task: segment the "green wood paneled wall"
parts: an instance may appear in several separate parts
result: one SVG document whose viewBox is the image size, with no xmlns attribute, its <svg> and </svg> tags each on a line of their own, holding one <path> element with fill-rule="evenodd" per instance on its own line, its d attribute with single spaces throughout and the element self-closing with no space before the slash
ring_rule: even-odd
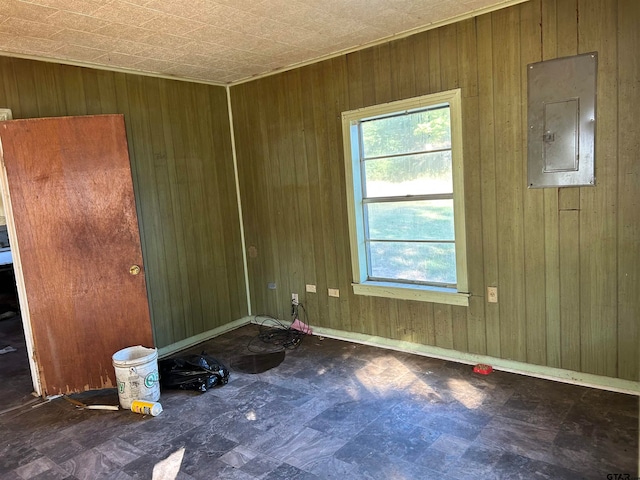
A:
<svg viewBox="0 0 640 480">
<path fill-rule="evenodd" d="M 225 88 L 11 58 L 0 57 L 0 107 L 12 108 L 14 118 L 19 118 L 116 113 L 124 114 L 137 204 L 154 334 L 157 346 L 162 347 L 225 324 L 247 314 L 238 211 L 236 197 Z"/>
<path fill-rule="evenodd" d="M 231 88 L 251 292 L 255 312 L 289 318 L 290 292 L 298 292 L 308 312 L 310 324 L 624 379 L 639 380 L 640 265 L 640 188 L 640 128 L 636 113 L 640 105 L 638 79 L 640 75 L 640 3 L 635 0 L 533 0 L 523 4 L 270 77 L 235 86 Z M 458 87 L 463 88 L 464 146 L 470 290 L 472 294 L 469 308 L 352 295 L 340 117 L 342 111 Z M 591 51 L 599 51 L 596 188 L 526 189 L 526 64 Z M 494 285 L 499 287 L 499 304 L 487 304 L 484 291 Z M 317 284 L 317 294 L 304 294 L 305 284 Z M 340 288 L 340 298 L 328 297 L 326 288 Z M 275 291 L 267 288 L 269 281 L 277 284 Z"/>
</svg>

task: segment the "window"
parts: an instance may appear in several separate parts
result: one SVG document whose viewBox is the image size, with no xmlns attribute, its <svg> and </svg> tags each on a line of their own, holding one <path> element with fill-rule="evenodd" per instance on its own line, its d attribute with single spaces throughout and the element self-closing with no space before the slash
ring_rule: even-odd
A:
<svg viewBox="0 0 640 480">
<path fill-rule="evenodd" d="M 460 89 L 448 91 L 342 113 L 354 292 L 359 294 L 429 301 L 459 305 L 468 305 L 465 240 Z"/>
</svg>

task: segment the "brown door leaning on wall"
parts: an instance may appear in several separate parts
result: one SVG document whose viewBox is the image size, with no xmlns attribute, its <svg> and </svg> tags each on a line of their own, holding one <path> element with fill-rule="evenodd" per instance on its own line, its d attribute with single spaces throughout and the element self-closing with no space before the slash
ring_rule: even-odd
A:
<svg viewBox="0 0 640 480">
<path fill-rule="evenodd" d="M 124 122 L 122 115 L 30 119 L 0 122 L 0 139 L 15 232 L 11 247 L 18 250 L 20 264 L 16 270 L 23 283 L 21 308 L 31 326 L 34 353 L 43 396 L 116 386 L 111 360 L 112 354 L 125 347 L 140 344 L 152 347 L 153 341 Z"/>
</svg>

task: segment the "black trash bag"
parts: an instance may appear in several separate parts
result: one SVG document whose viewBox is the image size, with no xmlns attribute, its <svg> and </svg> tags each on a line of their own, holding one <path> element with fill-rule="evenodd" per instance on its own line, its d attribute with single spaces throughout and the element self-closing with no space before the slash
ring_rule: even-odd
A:
<svg viewBox="0 0 640 480">
<path fill-rule="evenodd" d="M 172 389 L 197 390 L 204 392 L 211 387 L 218 385 L 223 385 L 228 382 L 229 370 L 219 361 L 203 352 L 201 355 L 188 355 L 159 361 L 160 381 L 161 387 Z"/>
</svg>

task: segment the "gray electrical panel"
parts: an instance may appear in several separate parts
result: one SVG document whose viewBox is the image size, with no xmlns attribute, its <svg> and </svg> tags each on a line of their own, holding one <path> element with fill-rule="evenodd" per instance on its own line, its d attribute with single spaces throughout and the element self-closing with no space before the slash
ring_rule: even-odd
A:
<svg viewBox="0 0 640 480">
<path fill-rule="evenodd" d="M 597 52 L 586 54 L 540 62 L 528 65 L 528 188 L 576 186 L 595 186 L 594 156 L 595 151 Z"/>
</svg>

